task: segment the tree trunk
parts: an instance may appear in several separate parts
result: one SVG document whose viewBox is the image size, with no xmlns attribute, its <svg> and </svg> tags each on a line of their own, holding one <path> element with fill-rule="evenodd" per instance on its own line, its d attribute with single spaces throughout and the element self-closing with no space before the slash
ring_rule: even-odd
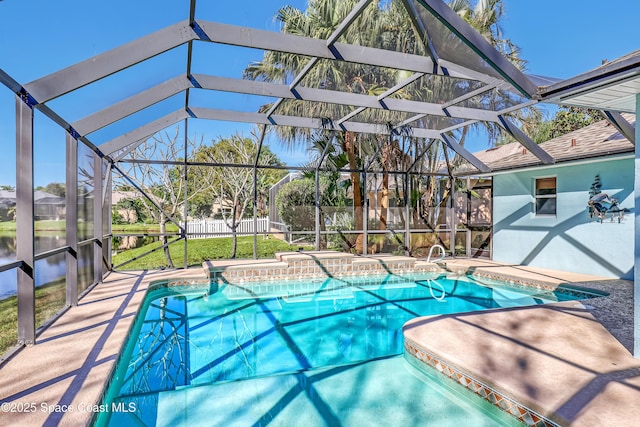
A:
<svg viewBox="0 0 640 427">
<path fill-rule="evenodd" d="M 379 230 L 386 231 L 387 229 L 388 206 L 389 200 L 389 174 L 385 171 L 382 175 L 382 181 L 378 199 L 379 217 Z M 382 251 L 384 243 L 384 235 L 377 235 L 381 238 L 374 239 L 375 241 L 371 248 L 371 253 L 377 253 Z"/>
<path fill-rule="evenodd" d="M 166 224 L 168 220 L 163 213 L 161 213 L 160 222 L 160 228 L 161 240 L 164 247 L 164 252 L 166 259 L 168 268 L 174 268 L 174 266 L 170 253 L 168 245 L 168 239 L 166 235 Z"/>
<path fill-rule="evenodd" d="M 386 230 L 387 228 L 388 207 L 389 201 L 389 175 L 387 172 L 383 172 L 382 177 L 382 182 L 379 201 L 380 219 L 379 230 Z"/>
<path fill-rule="evenodd" d="M 237 218 L 238 214 L 238 203 L 235 199 L 233 203 L 234 203 L 231 215 L 232 227 L 231 225 L 232 233 L 232 252 L 230 258 L 235 260 L 237 253 L 237 227 L 239 223 L 239 219 Z"/>
<path fill-rule="evenodd" d="M 236 258 L 237 248 L 237 236 L 236 232 L 237 228 L 237 226 L 234 222 L 234 225 L 232 229 L 232 252 L 230 257 L 231 259 L 235 259 Z"/>
<path fill-rule="evenodd" d="M 361 187 L 360 176 L 358 172 L 351 172 L 350 174 L 352 186 L 353 196 L 355 230 L 364 230 L 363 221 L 363 201 L 361 191 Z M 350 169 L 354 170 L 358 168 L 355 153 L 355 135 L 351 132 L 345 132 L 345 145 L 344 150 L 347 154 Z M 355 246 L 356 251 L 359 255 L 363 253 L 363 234 L 359 233 L 356 239 Z"/>
</svg>

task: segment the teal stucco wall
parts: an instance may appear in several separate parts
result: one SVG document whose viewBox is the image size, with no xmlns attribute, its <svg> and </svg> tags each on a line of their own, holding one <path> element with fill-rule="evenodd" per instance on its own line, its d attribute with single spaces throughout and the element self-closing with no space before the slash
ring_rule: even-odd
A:
<svg viewBox="0 0 640 427">
<path fill-rule="evenodd" d="M 494 221 L 493 260 L 498 261 L 610 277 L 633 279 L 634 249 L 634 159 L 629 158 L 574 165 L 569 165 L 496 175 L 493 179 L 493 215 Z M 601 191 L 617 199 L 622 207 L 629 209 L 622 222 L 610 222 L 609 216 L 603 223 L 590 218 L 587 208 L 590 188 L 596 175 L 600 175 Z M 534 210 L 534 178 L 557 177 L 557 215 L 553 217 L 536 216 Z"/>
</svg>

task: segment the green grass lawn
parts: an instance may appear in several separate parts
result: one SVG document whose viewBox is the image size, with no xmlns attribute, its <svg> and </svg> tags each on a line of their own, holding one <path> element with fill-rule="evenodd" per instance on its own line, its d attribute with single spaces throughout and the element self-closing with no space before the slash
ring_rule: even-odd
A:
<svg viewBox="0 0 640 427">
<path fill-rule="evenodd" d="M 137 232 L 156 233 L 160 232 L 160 224 L 151 224 L 135 223 L 133 224 L 113 224 L 112 229 L 113 233 L 132 233 Z M 167 233 L 175 233 L 179 231 L 178 227 L 172 223 L 168 223 L 166 226 Z"/>
<path fill-rule="evenodd" d="M 232 238 L 211 238 L 209 239 L 192 239 L 188 241 L 188 252 L 187 265 L 192 266 L 198 266 L 207 260 L 231 258 Z M 276 252 L 293 250 L 297 250 L 301 245 L 290 245 L 286 242 L 273 238 L 265 239 L 259 235 L 258 240 L 257 254 L 258 258 L 272 258 Z M 121 269 L 135 270 L 142 269 L 155 269 L 167 266 L 164 251 L 159 250 L 149 255 L 121 267 Z M 134 258 L 154 248 L 161 246 L 160 241 L 142 247 L 121 252 L 113 257 L 113 264 L 116 266 L 126 261 Z M 253 258 L 253 236 L 238 236 L 237 258 Z M 169 246 L 171 256 L 176 267 L 181 267 L 183 263 L 184 249 L 184 241 L 179 241 Z M 304 250 L 313 249 L 305 245 Z"/>
<path fill-rule="evenodd" d="M 151 224 L 136 223 L 132 224 L 115 224 L 111 226 L 114 233 L 133 233 L 137 232 L 152 233 L 159 233 L 160 229 L 159 224 Z M 35 231 L 40 232 L 46 231 L 49 232 L 64 232 L 66 229 L 66 222 L 63 220 L 56 221 L 52 220 L 34 221 Z M 16 221 L 5 221 L 0 223 L 0 232 L 16 232 Z M 174 223 L 169 223 L 166 228 L 168 233 L 173 233 L 178 232 L 178 228 Z M 84 223 L 80 222 L 79 227 L 92 227 L 92 223 Z"/>
<path fill-rule="evenodd" d="M 56 313 L 63 308 L 66 302 L 66 296 L 65 279 L 61 278 L 48 284 L 36 288 L 36 325 L 39 327 Z M 17 344 L 17 297 L 13 296 L 8 298 L 0 300 L 0 356 Z"/>
<path fill-rule="evenodd" d="M 34 226 L 36 231 L 64 231 L 66 228 L 66 224 L 65 220 L 45 220 L 41 221 L 35 221 Z M 0 231 L 16 231 L 16 221 L 4 221 L 0 223 Z"/>
</svg>

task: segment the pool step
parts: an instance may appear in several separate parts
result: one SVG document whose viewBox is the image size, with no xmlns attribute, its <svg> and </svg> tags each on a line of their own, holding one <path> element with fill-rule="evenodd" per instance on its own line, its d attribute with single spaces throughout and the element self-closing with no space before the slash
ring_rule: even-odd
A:
<svg viewBox="0 0 640 427">
<path fill-rule="evenodd" d="M 305 252 L 280 252 L 275 254 L 275 260 L 232 260 L 206 261 L 203 266 L 209 278 L 214 279 L 220 279 L 232 283 L 298 280 L 333 277 L 344 277 L 359 276 L 365 274 L 397 274 L 433 271 L 439 271 L 437 264 L 418 261 L 414 258 L 405 256 L 379 255 L 362 257 L 351 254 L 331 251 L 307 251 Z"/>
</svg>

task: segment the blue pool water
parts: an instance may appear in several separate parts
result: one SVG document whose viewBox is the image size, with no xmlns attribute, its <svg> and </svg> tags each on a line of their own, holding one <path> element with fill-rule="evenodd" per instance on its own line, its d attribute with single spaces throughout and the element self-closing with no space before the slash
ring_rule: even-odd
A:
<svg viewBox="0 0 640 427">
<path fill-rule="evenodd" d="M 161 287 L 149 292 L 106 395 L 105 403 L 109 409 L 97 418 L 97 425 L 209 425 L 213 426 L 246 425 L 428 425 L 475 426 L 514 425 L 517 421 L 448 380 L 415 369 L 400 356 L 403 352 L 402 324 L 417 316 L 474 311 L 507 306 L 539 304 L 576 298 L 577 294 L 560 290 L 555 292 L 526 291 L 495 282 L 477 284 L 468 279 L 429 275 L 405 277 L 390 275 L 360 279 L 233 285 L 198 284 L 182 287 Z"/>
</svg>

